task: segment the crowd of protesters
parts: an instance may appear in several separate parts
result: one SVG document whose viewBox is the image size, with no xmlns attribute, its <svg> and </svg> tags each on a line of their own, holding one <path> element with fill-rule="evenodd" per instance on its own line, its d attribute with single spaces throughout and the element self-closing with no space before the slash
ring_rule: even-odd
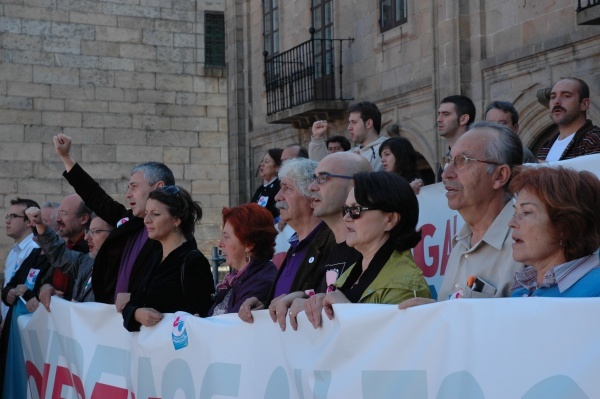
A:
<svg viewBox="0 0 600 399">
<path fill-rule="evenodd" d="M 308 150 L 296 145 L 284 149 L 270 148 L 263 156 L 258 173 L 262 181 L 249 203 L 223 208 L 220 247 L 231 272 L 215 286 L 207 258 L 197 248 L 194 232 L 202 217 L 202 208 L 185 189 L 177 185 L 169 166 L 156 162 L 147 162 L 132 169 L 126 194 L 128 207 L 114 200 L 71 156 L 71 139 L 61 133 L 54 138 L 55 149 L 65 168 L 64 177 L 76 192 L 57 203 L 39 204 L 30 199 L 14 198 L 5 217 L 7 234 L 15 243 L 6 260 L 0 345 L 0 393 L 9 398 L 14 384 L 26 383 L 24 365 L 13 351 L 20 346 L 16 317 L 36 310 L 40 304 L 51 312 L 53 295 L 72 301 L 110 303 L 123 315 L 124 325 L 131 332 L 157 325 L 166 313 L 184 311 L 202 318 L 236 312 L 244 322 L 253 322 L 252 311 L 266 309 L 283 331 L 288 323 L 296 330 L 298 313 L 305 312 L 314 327 L 319 328 L 323 314 L 332 319 L 334 303 L 393 303 L 401 309 L 456 298 L 526 296 L 600 297 L 600 180 L 592 173 L 545 165 L 521 165 L 534 160 L 519 138 L 518 114 L 510 102 L 495 101 L 486 108 L 485 121 L 475 122 L 475 107 L 468 97 L 457 95 L 441 100 L 437 121 L 438 133 L 447 141 L 448 149 L 442 160 L 439 176 L 446 190 L 448 207 L 459 212 L 465 223 L 452 240 L 452 248 L 440 293 L 434 298 L 410 251 L 422 240 L 417 225 L 420 211 L 417 196 L 423 186 L 413 145 L 405 137 L 380 137 L 381 115 L 376 105 L 365 101 L 348 108 L 348 130 L 355 147 L 343 136 L 326 137 L 328 121 L 316 121 Z M 551 162 L 600 152 L 600 129 L 587 119 L 589 88 L 581 79 L 565 78 L 553 85 L 550 100 L 550 116 L 560 132 L 538 152 L 538 161 Z M 288 228 L 289 248 L 283 259 L 274 258 L 275 241 Z"/>
</svg>

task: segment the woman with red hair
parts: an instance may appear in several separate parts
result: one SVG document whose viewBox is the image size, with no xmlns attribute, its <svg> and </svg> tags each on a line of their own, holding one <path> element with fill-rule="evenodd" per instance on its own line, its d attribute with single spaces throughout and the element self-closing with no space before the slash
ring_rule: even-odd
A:
<svg viewBox="0 0 600 399">
<path fill-rule="evenodd" d="M 254 203 L 251 203 L 223 209 L 223 227 L 222 236 L 219 244 L 227 265 L 233 269 L 217 287 L 217 295 L 215 303 L 209 312 L 208 316 L 230 313 L 237 313 L 244 300 L 250 297 L 257 297 L 260 301 L 265 302 L 277 273 L 276 267 L 271 260 L 274 253 L 275 238 L 277 234 L 273 217 L 268 210 Z"/>
</svg>

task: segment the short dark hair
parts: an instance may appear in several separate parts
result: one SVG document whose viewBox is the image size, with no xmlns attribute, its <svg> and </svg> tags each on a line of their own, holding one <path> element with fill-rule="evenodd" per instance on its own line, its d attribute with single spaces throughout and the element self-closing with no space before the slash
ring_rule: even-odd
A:
<svg viewBox="0 0 600 399">
<path fill-rule="evenodd" d="M 331 137 L 326 140 L 326 144 L 327 148 L 330 143 L 339 143 L 343 149 L 345 151 L 346 151 L 350 150 L 351 146 L 351 144 L 349 140 L 345 137 L 340 135 L 336 135 Z"/>
<path fill-rule="evenodd" d="M 556 167 L 539 167 L 523 166 L 516 169 L 514 178 L 510 185 L 510 191 L 513 195 L 525 189 L 538 197 L 545 206 L 551 223 L 560 236 L 565 257 L 568 262 L 593 253 L 600 245 L 600 191 L 600 181 L 593 173 L 586 171 L 578 171 L 560 166 Z"/>
<path fill-rule="evenodd" d="M 189 192 L 179 186 L 163 186 L 151 191 L 149 195 L 149 199 L 153 199 L 165 204 L 170 215 L 181 220 L 180 229 L 187 239 L 192 239 L 195 229 L 195 225 L 201 221 L 202 217 L 202 209 L 197 201 L 193 200 Z M 176 193 L 171 194 L 173 191 Z"/>
<path fill-rule="evenodd" d="M 386 148 L 391 151 L 395 158 L 394 172 L 410 182 L 420 177 L 420 175 L 417 164 L 418 155 L 414 148 L 409 140 L 403 137 L 395 137 L 387 140 L 382 143 L 379 148 L 379 157 Z"/>
<path fill-rule="evenodd" d="M 175 179 L 173 174 L 169 167 L 162 163 L 158 162 L 147 162 L 139 165 L 132 169 L 131 174 L 132 175 L 140 170 L 143 174 L 143 178 L 147 181 L 149 185 L 153 185 L 161 181 L 166 185 L 175 185 Z"/>
<path fill-rule="evenodd" d="M 251 252 L 252 258 L 259 259 L 272 259 L 275 249 L 275 239 L 278 233 L 274 226 L 274 220 L 272 215 L 266 208 L 262 207 L 255 203 L 250 203 L 228 208 L 223 208 L 222 215 L 223 225 L 229 222 L 237 239 L 244 245 L 254 244 Z"/>
<path fill-rule="evenodd" d="M 463 115 L 467 114 L 469 116 L 469 120 L 467 124 L 467 127 L 472 124 L 475 120 L 476 114 L 476 109 L 474 104 L 471 99 L 463 95 L 453 95 L 443 98 L 440 104 L 447 103 L 453 103 L 455 106 L 457 115 L 459 118 Z"/>
<path fill-rule="evenodd" d="M 277 167 L 280 167 L 282 162 L 281 161 L 281 157 L 283 150 L 284 149 L 278 148 L 272 148 L 267 150 L 267 152 L 274 162 Z"/>
<path fill-rule="evenodd" d="M 511 102 L 505 101 L 492 101 L 486 108 L 484 114 L 484 119 L 488 112 L 493 109 L 497 109 L 511 114 L 511 121 L 513 125 L 518 124 L 519 116 L 518 112 Z"/>
<path fill-rule="evenodd" d="M 29 199 L 17 197 L 16 199 L 10 201 L 11 206 L 12 205 L 22 205 L 26 208 L 24 210 L 29 209 L 27 208 L 33 207 L 40 208 L 39 204 L 36 201 Z M 24 221 L 29 221 L 29 220 L 26 214 L 24 214 Z"/>
<path fill-rule="evenodd" d="M 389 231 L 390 238 L 394 243 L 397 250 L 402 251 L 414 248 L 421 239 L 421 231 L 416 231 L 419 215 L 419 204 L 416 196 L 408 181 L 396 174 L 381 171 L 377 172 L 361 172 L 354 175 L 354 195 L 358 204 L 375 208 L 385 212 L 395 212 L 401 215 L 399 222 Z"/>
<path fill-rule="evenodd" d="M 364 101 L 354 104 L 350 105 L 348 109 L 348 113 L 353 113 L 357 112 L 361 114 L 361 118 L 365 124 L 370 118 L 373 122 L 373 126 L 378 135 L 380 133 L 381 125 L 381 113 L 378 108 L 373 102 Z"/>
</svg>

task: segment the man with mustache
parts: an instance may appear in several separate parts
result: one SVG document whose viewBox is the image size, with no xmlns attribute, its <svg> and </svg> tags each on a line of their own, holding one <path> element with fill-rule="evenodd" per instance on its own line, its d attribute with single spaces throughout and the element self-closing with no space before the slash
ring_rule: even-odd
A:
<svg viewBox="0 0 600 399">
<path fill-rule="evenodd" d="M 549 102 L 550 116 L 554 123 L 558 126 L 559 134 L 548 141 L 538 153 L 538 161 L 550 162 L 574 158 L 585 155 L 600 153 L 600 128 L 585 117 L 590 106 L 589 87 L 583 80 L 576 78 L 566 78 L 556 82 L 552 88 Z"/>
<path fill-rule="evenodd" d="M 290 247 L 274 281 L 266 303 L 262 303 L 255 297 L 249 298 L 241 305 L 238 315 L 242 320 L 252 324 L 253 320 L 251 311 L 263 309 L 273 301 L 277 301 L 291 292 L 302 291 L 313 289 L 318 282 L 319 273 L 335 244 L 335 237 L 327 225 L 320 219 L 314 215 L 311 207 L 312 199 L 308 188 L 312 181 L 317 163 L 305 158 L 288 159 L 282 166 L 279 172 L 281 188 L 275 198 L 277 206 L 280 210 L 280 218 L 292 227 L 296 233 L 290 238 Z"/>
<path fill-rule="evenodd" d="M 438 296 L 438 300 L 444 300 L 460 297 L 506 297 L 510 295 L 510 289 L 515 271 L 522 269 L 523 265 L 512 260 L 511 231 L 507 224 L 514 212 L 511 197 L 507 190 L 514 167 L 522 164 L 522 144 L 518 136 L 506 126 L 489 122 L 477 122 L 455 142 L 449 156 L 443 157 L 442 164 L 444 168 L 442 176 L 449 208 L 459 212 L 465 223 L 453 239 L 453 247 L 449 257 L 443 283 Z M 434 300 L 423 298 L 413 298 L 399 304 L 400 309 L 432 302 Z M 470 278 L 472 276 L 486 282 L 485 292 L 476 291 Z"/>
</svg>

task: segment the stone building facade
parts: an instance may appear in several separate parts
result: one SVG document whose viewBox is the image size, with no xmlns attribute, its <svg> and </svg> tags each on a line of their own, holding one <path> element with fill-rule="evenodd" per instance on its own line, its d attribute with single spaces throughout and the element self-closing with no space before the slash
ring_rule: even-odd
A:
<svg viewBox="0 0 600 399">
<path fill-rule="evenodd" d="M 544 100 L 544 90 L 561 77 L 574 76 L 584 79 L 590 85 L 592 106 L 588 116 L 600 124 L 600 31 L 598 25 L 578 25 L 578 0 L 529 1 L 517 0 L 486 0 L 474 2 L 463 0 L 263 0 L 226 0 L 226 22 L 228 26 L 229 133 L 230 191 L 233 202 L 247 200 L 258 182 L 254 176 L 259 161 L 267 148 L 295 143 L 308 145 L 312 120 L 327 118 L 331 127 L 329 135 L 346 133 L 346 115 L 341 111 L 354 101 L 368 100 L 377 103 L 383 114 L 383 123 L 399 123 L 402 135 L 410 140 L 432 170 L 436 170 L 446 145 L 436 133 L 436 117 L 439 101 L 447 95 L 462 94 L 469 96 L 477 106 L 477 119 L 481 119 L 485 105 L 494 100 L 512 101 L 520 114 L 522 142 L 535 152 L 554 130 Z M 290 50 L 311 39 L 310 27 L 323 34 L 318 38 L 353 39 L 332 43 L 334 50 L 329 56 L 332 60 L 336 93 L 332 101 L 290 101 L 288 106 L 270 109 L 270 94 L 296 96 L 300 89 L 289 82 L 305 72 L 317 79 L 320 60 L 315 57 L 312 65 L 287 74 L 283 71 L 288 65 L 301 63 L 282 57 Z M 283 56 L 272 63 L 274 50 Z M 341 86 L 339 77 L 340 63 L 343 71 Z"/>
<path fill-rule="evenodd" d="M 73 137 L 73 157 L 116 199 L 126 204 L 124 195 L 132 166 L 147 161 L 161 161 L 171 167 L 179 184 L 191 191 L 193 198 L 201 202 L 205 216 L 195 235 L 207 256 L 220 237 L 221 208 L 229 202 L 227 135 L 227 84 L 224 63 L 204 62 L 215 51 L 214 35 L 205 36 L 205 19 L 215 15 L 223 21 L 224 0 L 1 0 L 0 5 L 0 203 L 7 209 L 12 199 L 18 196 L 31 198 L 40 202 L 60 199 L 74 191 L 62 177 L 63 167 L 54 150 L 51 138 L 59 132 Z M 6 234 L 0 234 L 1 266 L 12 244 Z"/>
</svg>

